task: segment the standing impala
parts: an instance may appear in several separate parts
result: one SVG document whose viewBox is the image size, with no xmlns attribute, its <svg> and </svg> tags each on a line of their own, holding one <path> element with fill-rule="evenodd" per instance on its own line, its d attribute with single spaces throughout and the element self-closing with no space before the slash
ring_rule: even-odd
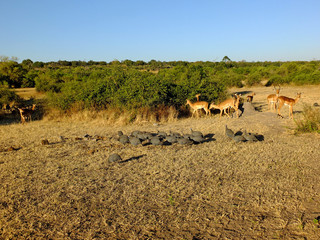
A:
<svg viewBox="0 0 320 240">
<path fill-rule="evenodd" d="M 280 96 L 278 99 L 279 104 L 278 107 L 278 116 L 283 117 L 280 113 L 281 108 L 285 105 L 289 106 L 289 119 L 291 114 L 291 118 L 293 119 L 293 105 L 294 105 L 298 102 L 301 97 L 301 93 L 297 93 L 297 95 L 295 99 L 283 96 Z"/>
<path fill-rule="evenodd" d="M 278 99 L 280 91 L 280 85 L 278 89 L 277 90 L 274 86 L 274 90 L 276 91 L 276 94 L 272 94 L 267 97 L 268 104 L 268 108 L 270 111 L 272 105 L 272 109 L 276 110 L 276 104 L 278 101 Z"/>
<path fill-rule="evenodd" d="M 217 105 L 214 104 L 214 102 L 211 104 L 209 109 L 219 109 L 220 111 L 220 116 L 219 118 L 220 120 L 223 113 L 224 112 L 229 117 L 230 117 L 227 111 L 230 108 L 234 108 L 237 113 L 237 117 L 239 117 L 238 109 L 241 95 L 237 95 L 236 93 L 236 99 L 232 98 L 226 100 Z"/>
<path fill-rule="evenodd" d="M 247 95 L 247 102 L 248 102 L 252 103 L 253 99 L 253 96 L 256 95 L 253 91 L 250 95 Z"/>
<path fill-rule="evenodd" d="M 188 105 L 188 103 L 193 110 L 192 117 L 196 111 L 202 109 L 204 109 L 206 113 L 206 115 L 211 115 L 209 108 L 208 109 L 209 105 L 208 102 L 204 101 L 198 101 L 193 103 L 189 100 L 187 99 L 186 105 Z"/>
<path fill-rule="evenodd" d="M 27 120 L 31 121 L 32 120 L 31 116 L 32 118 L 32 114 L 35 110 L 36 104 L 33 104 L 33 105 L 31 109 L 25 108 L 18 108 L 18 109 L 20 113 L 21 118 L 21 122 L 24 124 L 26 121 Z"/>
</svg>

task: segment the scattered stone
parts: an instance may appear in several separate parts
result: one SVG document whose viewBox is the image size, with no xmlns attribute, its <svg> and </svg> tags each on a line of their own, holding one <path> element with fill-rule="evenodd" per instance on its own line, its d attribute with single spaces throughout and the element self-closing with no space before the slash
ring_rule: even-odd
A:
<svg viewBox="0 0 320 240">
<path fill-rule="evenodd" d="M 174 136 L 168 136 L 166 137 L 166 141 L 168 141 L 170 143 L 176 143 L 177 142 L 177 138 Z"/>
<path fill-rule="evenodd" d="M 126 135 L 122 135 L 119 137 L 119 141 L 123 144 L 125 144 L 129 143 L 129 137 Z"/>
<path fill-rule="evenodd" d="M 243 142 L 247 140 L 243 137 L 245 136 L 239 135 L 235 135 L 232 139 L 236 142 Z"/>
<path fill-rule="evenodd" d="M 137 131 L 133 131 L 131 134 L 132 136 L 137 137 L 139 133 L 140 135 L 141 131 L 135 130 Z"/>
<path fill-rule="evenodd" d="M 131 137 L 130 136 L 129 141 L 132 145 L 136 146 L 141 144 L 141 140 L 137 137 Z"/>
<path fill-rule="evenodd" d="M 204 137 L 202 136 L 192 136 L 191 139 L 196 143 L 201 143 L 205 141 Z"/>
<path fill-rule="evenodd" d="M 255 135 L 251 134 L 252 133 L 247 133 L 246 129 L 243 134 L 243 136 L 246 140 L 251 142 L 254 141 L 258 141 L 258 140 Z"/>
<path fill-rule="evenodd" d="M 83 140 L 83 138 L 77 137 L 75 137 L 75 140 L 80 141 L 78 140 Z"/>
<path fill-rule="evenodd" d="M 227 137 L 232 138 L 234 137 L 234 132 L 230 129 L 226 126 L 228 125 L 225 125 L 225 133 Z"/>
<path fill-rule="evenodd" d="M 192 141 L 190 139 L 186 138 L 178 138 L 177 140 L 179 144 L 184 145 L 192 144 Z"/>
<path fill-rule="evenodd" d="M 122 160 L 122 159 L 119 154 L 115 153 L 114 153 L 110 155 L 108 159 L 109 162 L 118 162 Z"/>
<path fill-rule="evenodd" d="M 150 140 L 150 142 L 151 144 L 156 146 L 160 145 L 164 145 L 163 144 L 160 139 L 159 137 L 152 137 Z"/>
<path fill-rule="evenodd" d="M 159 130 L 157 134 L 160 138 L 161 137 L 165 138 L 167 135 L 167 133 L 165 132 L 159 132 Z"/>
<path fill-rule="evenodd" d="M 199 136 L 203 137 L 203 136 L 202 132 L 198 131 L 193 131 L 191 127 L 191 135 L 194 136 Z"/>
</svg>

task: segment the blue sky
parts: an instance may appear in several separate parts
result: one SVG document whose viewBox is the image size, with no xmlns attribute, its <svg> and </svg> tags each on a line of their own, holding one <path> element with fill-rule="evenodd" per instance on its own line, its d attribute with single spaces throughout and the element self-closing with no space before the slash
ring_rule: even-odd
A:
<svg viewBox="0 0 320 240">
<path fill-rule="evenodd" d="M 45 62 L 63 60 L 101 61 L 126 60 L 142 60 L 147 62 L 153 59 L 160 61 L 221 61 L 224 55 L 235 61 L 271 61 L 320 60 L 320 0 L 231 0 L 227 1 L 219 0 L 157 0 L 111 0 L 90 0 L 86 1 L 78 0 L 0 0 L 1 19 L 0 24 L 0 56 L 16 57 L 21 61 L 25 59 Z"/>
</svg>

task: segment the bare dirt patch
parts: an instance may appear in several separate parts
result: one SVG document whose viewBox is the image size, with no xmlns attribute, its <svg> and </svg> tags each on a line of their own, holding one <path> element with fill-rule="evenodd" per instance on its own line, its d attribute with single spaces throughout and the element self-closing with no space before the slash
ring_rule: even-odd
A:
<svg viewBox="0 0 320 240">
<path fill-rule="evenodd" d="M 99 123 L 36 121 L 24 125 L 18 124 L 0 126 L 0 235 L 3 239 L 178 239 L 318 239 L 320 232 L 318 220 L 320 216 L 320 169 L 319 165 L 320 143 L 318 134 L 293 135 L 291 129 L 295 123 L 288 119 L 288 109 L 282 108 L 284 119 L 277 118 L 275 112 L 267 110 L 266 96 L 272 92 L 272 88 L 258 87 L 249 89 L 230 89 L 231 92 L 257 92 L 252 102 L 255 110 L 250 113 L 244 111 L 239 119 L 223 117 L 219 122 L 219 116 L 183 119 L 175 122 L 159 124 L 148 123 L 124 126 L 112 126 Z M 145 145 L 134 146 L 121 144 L 116 138 L 117 131 L 122 130 L 126 135 L 134 130 L 190 133 L 190 127 L 210 137 L 210 141 L 199 144 L 185 145 L 174 144 L 161 146 Z M 303 92 L 302 99 L 294 109 L 294 116 L 298 119 L 303 103 L 312 104 L 320 99 L 320 87 L 283 87 L 283 95 L 294 97 L 296 92 Z M 225 125 L 235 131 L 247 130 L 261 136 L 260 141 L 236 143 L 225 136 L 224 129 Z M 109 164 L 108 157 L 114 153 L 119 154 L 124 161 Z M 86 134 L 97 137 L 85 141 Z M 50 144 L 41 144 L 46 139 Z"/>
</svg>

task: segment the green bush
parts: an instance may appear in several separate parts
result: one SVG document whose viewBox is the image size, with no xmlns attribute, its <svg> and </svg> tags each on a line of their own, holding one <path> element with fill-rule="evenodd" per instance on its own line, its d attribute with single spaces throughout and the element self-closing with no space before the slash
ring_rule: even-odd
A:
<svg viewBox="0 0 320 240">
<path fill-rule="evenodd" d="M 305 105 L 302 113 L 303 117 L 301 120 L 297 120 L 295 121 L 296 125 L 295 133 L 302 133 L 315 132 L 320 133 L 320 109 L 306 105 Z"/>
<path fill-rule="evenodd" d="M 0 101 L 1 107 L 4 104 L 8 104 L 14 101 L 18 102 L 19 100 L 20 102 L 20 97 L 13 91 L 9 89 L 7 85 L 3 84 L 1 84 L 0 87 Z"/>
<path fill-rule="evenodd" d="M 39 89 L 44 89 L 44 85 L 49 92 L 49 101 L 52 105 L 61 109 L 66 110 L 72 106 L 77 102 L 81 102 L 84 108 L 105 108 L 109 106 L 116 107 L 123 109 L 136 109 L 146 107 L 169 106 L 180 106 L 184 104 L 187 98 L 192 98 L 200 92 L 202 100 L 212 101 L 212 100 L 223 97 L 225 92 L 225 87 L 223 83 L 220 83 L 215 79 L 210 78 L 204 68 L 200 66 L 191 66 L 193 67 L 180 66 L 162 71 L 160 74 L 154 74 L 149 72 L 123 68 L 116 66 L 106 70 L 93 70 L 85 77 L 80 80 L 71 80 L 61 76 L 62 81 L 56 82 L 53 78 L 48 78 L 48 74 L 40 77 L 41 81 L 37 82 Z M 51 86 L 57 86 L 53 89 Z"/>
<path fill-rule="evenodd" d="M 261 76 L 259 72 L 255 72 L 255 73 L 249 75 L 247 80 L 246 82 L 248 86 L 251 86 L 260 84 L 261 80 Z"/>
</svg>

